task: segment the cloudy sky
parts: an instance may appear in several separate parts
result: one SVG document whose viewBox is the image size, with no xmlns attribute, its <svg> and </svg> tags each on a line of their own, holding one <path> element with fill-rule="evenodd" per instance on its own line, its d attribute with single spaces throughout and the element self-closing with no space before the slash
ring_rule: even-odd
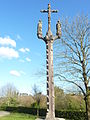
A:
<svg viewBox="0 0 90 120">
<path fill-rule="evenodd" d="M 52 15 L 52 32 L 55 33 L 55 25 L 58 19 L 61 19 L 62 17 L 66 17 L 68 16 L 72 18 L 76 15 L 81 13 L 88 14 L 90 13 L 90 0 L 0 0 L 0 87 L 8 83 L 11 83 L 15 85 L 17 89 L 21 92 L 31 92 L 33 85 L 36 84 L 41 87 L 42 91 L 44 91 L 46 87 L 45 82 L 45 78 L 41 78 L 35 74 L 39 71 L 45 63 L 45 44 L 42 40 L 38 40 L 37 35 L 37 24 L 40 18 L 41 20 L 42 18 L 43 26 L 43 34 L 45 35 L 47 28 L 47 15 L 45 14 L 40 13 L 41 8 L 42 9 L 47 9 L 48 2 L 49 4 L 50 2 L 53 9 L 58 9 L 60 13 Z M 42 89 L 41 85 L 42 86 L 44 87 Z"/>
</svg>

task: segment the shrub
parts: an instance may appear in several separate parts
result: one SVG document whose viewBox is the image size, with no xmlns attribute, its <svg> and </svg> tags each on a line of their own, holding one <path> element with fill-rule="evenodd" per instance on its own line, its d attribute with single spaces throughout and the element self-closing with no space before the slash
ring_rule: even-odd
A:
<svg viewBox="0 0 90 120">
<path fill-rule="evenodd" d="M 24 113 L 35 115 L 37 114 L 37 109 L 35 108 L 22 107 L 6 107 L 5 110 L 11 112 Z"/>
<path fill-rule="evenodd" d="M 74 120 L 86 120 L 86 113 L 83 111 L 55 111 L 56 117 L 64 118 Z M 7 111 L 13 112 L 24 113 L 28 114 L 37 115 L 37 108 L 21 107 L 4 107 L 3 109 Z M 44 109 L 39 109 L 39 115 L 42 116 L 46 116 L 46 111 L 48 110 Z"/>
<path fill-rule="evenodd" d="M 73 120 L 86 120 L 86 113 L 83 111 L 56 111 L 56 117 L 60 117 Z"/>
</svg>

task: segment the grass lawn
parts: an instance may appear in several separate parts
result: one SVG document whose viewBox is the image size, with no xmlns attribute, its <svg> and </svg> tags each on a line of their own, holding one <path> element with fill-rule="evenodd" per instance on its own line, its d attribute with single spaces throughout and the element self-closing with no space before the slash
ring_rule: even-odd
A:
<svg viewBox="0 0 90 120">
<path fill-rule="evenodd" d="M 35 120 L 36 116 L 34 116 L 26 114 L 13 113 L 10 114 L 10 115 L 2 117 L 0 117 L 0 120 Z"/>
</svg>

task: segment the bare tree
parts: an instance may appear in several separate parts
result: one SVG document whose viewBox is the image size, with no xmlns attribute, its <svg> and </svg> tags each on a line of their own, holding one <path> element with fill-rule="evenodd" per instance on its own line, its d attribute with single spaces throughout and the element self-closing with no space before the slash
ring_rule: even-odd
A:
<svg viewBox="0 0 90 120">
<path fill-rule="evenodd" d="M 89 101 L 90 103 L 89 94 L 88 90 L 89 92 L 88 86 L 90 82 L 90 22 L 87 16 L 81 15 L 82 16 L 78 16 L 72 21 L 67 19 L 63 20 L 62 25 L 62 37 L 60 41 L 59 40 L 60 45 L 59 43 L 58 45 L 58 40 L 55 44 L 56 49 L 57 51 L 55 57 L 56 62 L 57 64 L 56 68 L 57 68 L 56 74 L 59 78 L 61 80 L 68 81 L 66 82 L 72 83 L 78 87 L 82 92 L 83 93 L 86 106 L 86 112 L 87 120 L 90 120 L 90 110 Z"/>
<path fill-rule="evenodd" d="M 12 102 L 14 103 L 12 104 L 16 104 L 16 100 L 18 95 L 18 91 L 14 85 L 9 83 L 7 84 L 4 86 L 3 85 L 0 91 L 1 96 L 6 98 L 7 100 L 7 104 L 9 107 Z"/>
<path fill-rule="evenodd" d="M 33 89 L 34 99 L 36 103 L 37 111 L 37 116 L 39 116 L 39 111 L 40 105 L 42 94 L 38 87 L 39 86 L 34 85 Z"/>
</svg>

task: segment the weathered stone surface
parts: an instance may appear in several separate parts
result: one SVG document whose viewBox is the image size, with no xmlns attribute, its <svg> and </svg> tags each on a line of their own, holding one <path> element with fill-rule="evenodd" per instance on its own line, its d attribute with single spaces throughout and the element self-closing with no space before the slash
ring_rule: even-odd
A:
<svg viewBox="0 0 90 120">
<path fill-rule="evenodd" d="M 63 118 L 56 118 L 53 120 L 66 120 Z M 35 120 L 45 120 L 47 119 L 42 119 L 38 118 Z M 50 119 L 49 118 L 49 120 L 50 120 Z M 52 119 L 51 118 L 51 120 L 52 120 Z"/>
<path fill-rule="evenodd" d="M 37 29 L 37 34 L 38 38 L 44 40 L 44 41 L 46 44 L 46 57 L 47 55 L 46 60 L 46 64 L 47 72 L 46 70 L 47 76 L 47 112 L 46 119 L 44 120 L 61 120 L 57 118 L 55 118 L 55 100 L 54 91 L 54 87 L 53 72 L 53 43 L 55 40 L 60 38 L 61 36 L 61 25 L 60 21 L 58 21 L 56 29 L 57 31 L 56 35 L 54 36 L 51 31 L 51 13 L 57 13 L 57 10 L 51 10 L 51 6 L 52 5 L 48 4 L 48 9 L 46 10 L 41 10 L 41 12 L 46 13 L 48 13 L 48 29 L 46 33 L 46 35 L 47 36 L 43 37 L 42 32 L 42 24 L 41 20 L 39 21 Z"/>
<path fill-rule="evenodd" d="M 63 118 L 55 118 L 55 120 L 66 120 Z"/>
</svg>

